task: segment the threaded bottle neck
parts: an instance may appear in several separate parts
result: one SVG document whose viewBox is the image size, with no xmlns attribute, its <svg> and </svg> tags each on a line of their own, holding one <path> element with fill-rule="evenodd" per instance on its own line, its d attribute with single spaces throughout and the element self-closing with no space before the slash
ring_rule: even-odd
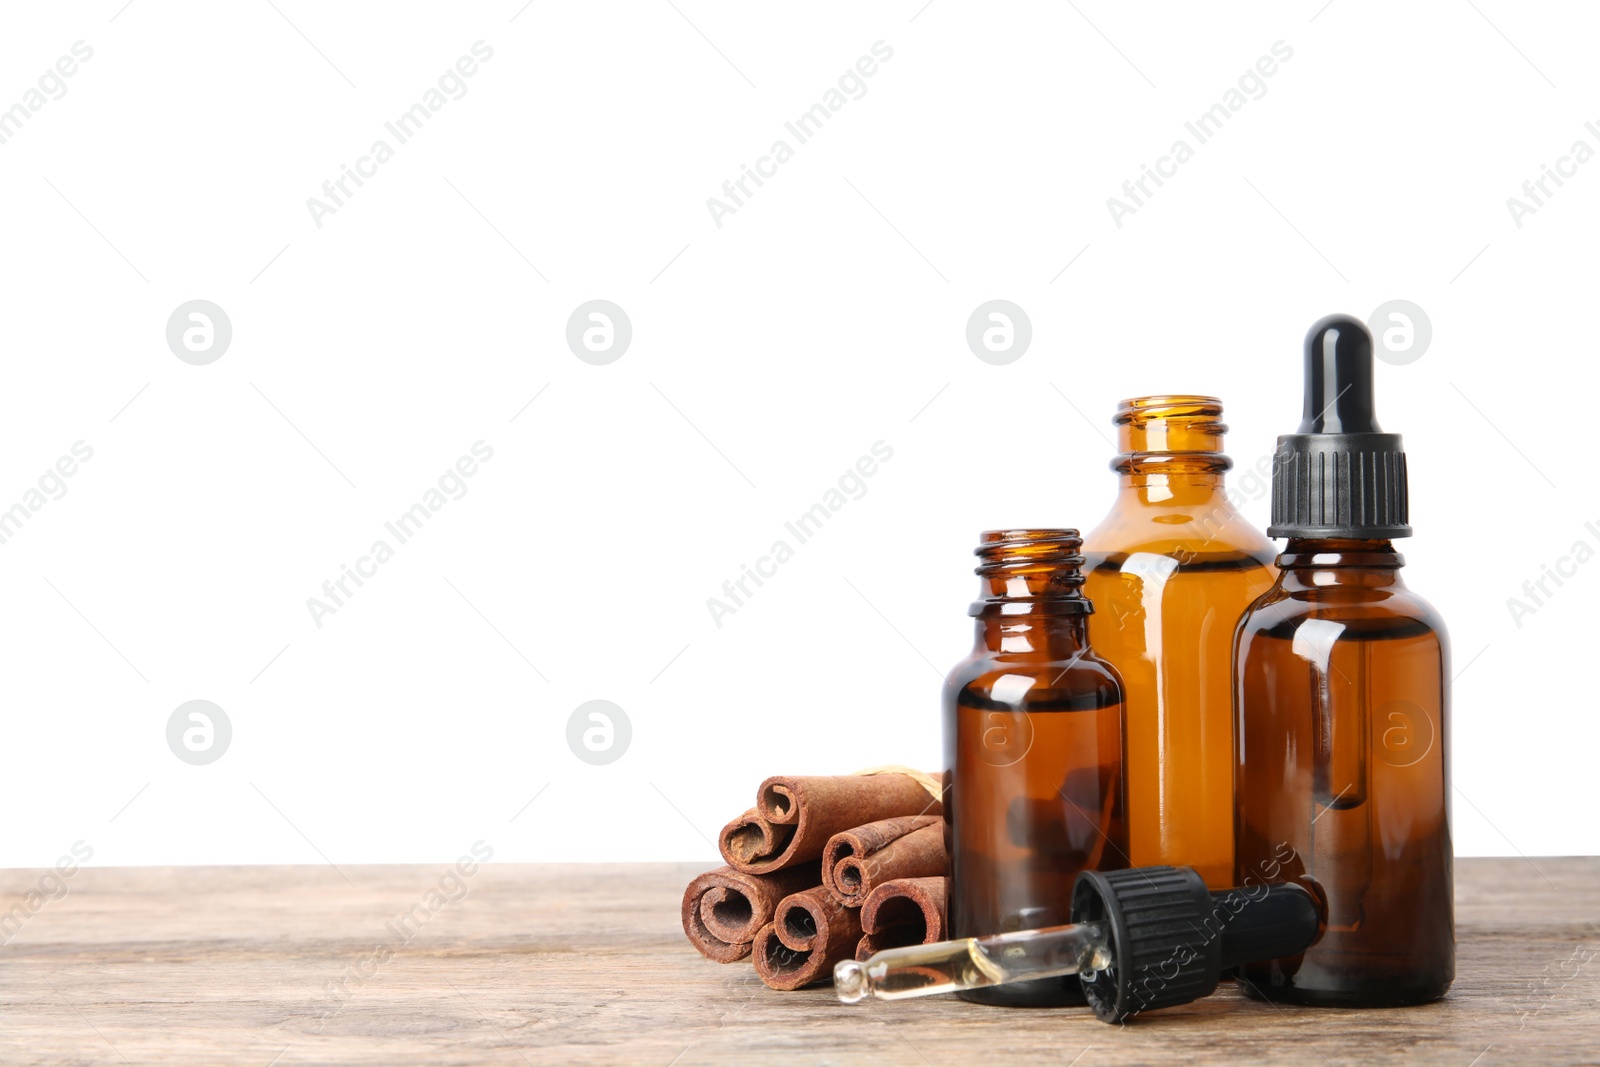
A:
<svg viewBox="0 0 1600 1067">
<path fill-rule="evenodd" d="M 1039 528 L 984 531 L 975 552 L 981 560 L 975 571 L 980 577 L 980 596 L 969 609 L 969 615 L 1090 614 L 1094 608 L 1082 593 L 1082 539 L 1077 528 Z"/>
<path fill-rule="evenodd" d="M 1223 473 L 1232 467 L 1232 460 L 1221 451 L 1227 427 L 1221 420 L 1222 404 L 1215 396 L 1164 394 L 1122 400 L 1113 421 L 1117 428 L 1119 453 L 1110 465 L 1135 486 L 1176 483 L 1220 488 Z"/>
</svg>

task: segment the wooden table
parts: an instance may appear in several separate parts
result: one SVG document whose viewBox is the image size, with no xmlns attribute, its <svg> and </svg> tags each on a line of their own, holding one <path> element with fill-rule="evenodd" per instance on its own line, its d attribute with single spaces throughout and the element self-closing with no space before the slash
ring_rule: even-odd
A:
<svg viewBox="0 0 1600 1067">
<path fill-rule="evenodd" d="M 453 877 L 444 866 L 85 869 L 59 884 L 37 871 L 0 871 L 1 920 L 0 1063 L 213 1065 L 388 1064 L 769 1064 L 929 1065 L 1289 1063 L 1328 1065 L 1421 1062 L 1475 1066 L 1600 1062 L 1600 858 L 1468 859 L 1457 862 L 1460 976 L 1446 1001 L 1422 1008 L 1367 1012 L 1280 1007 L 1243 999 L 1233 990 L 1117 1028 L 1097 1023 L 1082 1010 L 991 1009 L 943 997 L 896 1004 L 839 1005 L 826 988 L 779 994 L 762 987 L 748 964 L 713 965 L 690 950 L 677 924 L 681 889 L 698 870 L 692 865 L 487 865 Z"/>
</svg>

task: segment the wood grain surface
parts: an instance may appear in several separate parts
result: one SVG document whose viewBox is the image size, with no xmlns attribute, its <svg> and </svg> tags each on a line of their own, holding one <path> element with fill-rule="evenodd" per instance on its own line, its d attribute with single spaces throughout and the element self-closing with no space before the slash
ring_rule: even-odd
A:
<svg viewBox="0 0 1600 1067">
<path fill-rule="evenodd" d="M 0 871 L 0 916 L 0 1064 L 252 1065 L 355 1064 L 642 1064 L 651 1067 L 770 1064 L 931 1065 L 1298 1063 L 1317 1065 L 1431 1063 L 1471 1066 L 1600 1063 L 1600 858 L 1458 860 L 1459 972 L 1452 994 L 1435 1006 L 1368 1012 L 1280 1007 L 1244 999 L 1228 985 L 1213 998 L 1116 1028 L 1097 1023 L 1083 1010 L 992 1009 L 947 998 L 845 1007 L 825 989 L 779 994 L 760 986 L 749 964 L 713 965 L 688 948 L 678 924 L 679 894 L 701 865 L 489 865 L 452 877 L 447 866 L 82 869 L 62 883 L 39 871 Z"/>
</svg>

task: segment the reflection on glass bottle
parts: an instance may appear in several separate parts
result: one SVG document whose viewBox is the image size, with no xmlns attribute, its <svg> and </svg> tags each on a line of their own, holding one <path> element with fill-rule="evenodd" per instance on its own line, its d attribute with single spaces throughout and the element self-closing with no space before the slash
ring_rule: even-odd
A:
<svg viewBox="0 0 1600 1067">
<path fill-rule="evenodd" d="M 1241 984 L 1247 993 L 1297 1003 L 1353 1006 L 1417 1004 L 1443 996 L 1453 980 L 1455 963 L 1448 762 L 1449 648 L 1443 623 L 1432 607 L 1405 586 L 1391 538 L 1409 536 L 1405 458 L 1398 435 L 1382 433 L 1373 413 L 1371 339 L 1361 322 L 1337 315 L 1316 324 L 1307 340 L 1305 417 L 1297 433 L 1280 438 L 1275 468 L 1272 536 L 1288 537 L 1276 583 L 1240 621 L 1235 643 L 1235 690 L 1238 736 L 1237 864 L 1241 875 L 1269 856 L 1290 854 L 1282 875 L 1311 887 L 1327 905 L 1323 936 L 1300 956 L 1241 967 Z"/>
<path fill-rule="evenodd" d="M 1090 648 L 1085 624 L 1093 606 L 1081 595 L 1081 541 L 1075 529 L 1040 529 L 985 532 L 979 549 L 980 598 L 969 611 L 976 619 L 975 650 L 949 674 L 944 691 L 946 843 L 952 860 L 948 926 L 952 937 L 971 937 L 1067 923 L 1072 882 L 1080 869 L 1118 869 L 1128 864 L 1122 777 L 1122 688 L 1115 670 Z M 1021 1005 L 1082 1004 L 1083 995 L 1076 979 L 1050 978 L 961 994 L 982 1002 Z"/>
<path fill-rule="evenodd" d="M 1135 866 L 1192 865 L 1213 889 L 1233 883 L 1233 725 L 1230 661 L 1233 629 L 1245 608 L 1272 585 L 1273 546 L 1231 504 L 1223 479 L 1233 462 L 1221 451 L 1224 432 L 1221 401 L 1206 396 L 1162 395 L 1123 400 L 1116 415 L 1120 453 L 1113 462 L 1121 483 L 1112 512 L 1086 538 L 1085 592 L 1097 607 L 1088 629 L 1095 648 L 1115 665 L 1126 687 L 1128 812 L 1131 860 Z"/>
</svg>

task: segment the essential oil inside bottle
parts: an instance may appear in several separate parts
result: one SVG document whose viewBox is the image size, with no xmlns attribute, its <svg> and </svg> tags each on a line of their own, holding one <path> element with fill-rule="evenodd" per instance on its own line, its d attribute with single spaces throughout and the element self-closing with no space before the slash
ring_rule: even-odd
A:
<svg viewBox="0 0 1600 1067">
<path fill-rule="evenodd" d="M 976 618 L 975 651 L 954 669 L 945 683 L 946 835 L 950 857 L 949 930 L 954 938 L 971 937 L 1066 924 L 1073 878 L 1083 869 L 1116 869 L 1128 865 L 1123 783 L 1122 686 L 1116 673 L 1089 645 L 1086 622 L 1093 606 L 1082 596 L 1081 541 L 1075 529 L 1040 529 L 985 532 L 979 549 L 980 598 L 968 612 Z M 1080 983 L 1068 978 L 1051 978 L 961 993 L 968 999 L 1010 1005 L 1084 1004 Z"/>
<path fill-rule="evenodd" d="M 1231 659 L 1233 628 L 1246 606 L 1273 586 L 1273 545 L 1235 509 L 1223 481 L 1233 462 L 1223 452 L 1222 403 L 1209 396 L 1161 395 L 1124 400 L 1115 416 L 1120 452 L 1111 465 L 1121 478 L 1112 512 L 1085 538 L 1085 591 L 1096 606 L 1088 627 L 1095 649 L 1116 666 L 1126 688 L 1128 812 L 1131 862 L 1136 866 L 1168 864 L 1194 867 L 1214 889 L 1233 885 L 1234 818 Z"/>
<path fill-rule="evenodd" d="M 1240 620 L 1235 646 L 1238 876 L 1300 881 L 1325 901 L 1327 922 L 1320 939 L 1299 956 L 1240 967 L 1240 984 L 1248 994 L 1296 1003 L 1364 1007 L 1421 1003 L 1443 996 L 1454 978 L 1453 855 L 1449 821 L 1449 646 L 1443 622 L 1433 608 L 1406 587 L 1391 539 L 1409 535 L 1405 456 L 1399 435 L 1382 433 L 1373 412 L 1371 338 L 1360 321 L 1338 315 L 1316 323 L 1307 339 L 1305 412 L 1299 432 L 1278 439 L 1271 534 L 1288 538 L 1276 583 Z"/>
</svg>

